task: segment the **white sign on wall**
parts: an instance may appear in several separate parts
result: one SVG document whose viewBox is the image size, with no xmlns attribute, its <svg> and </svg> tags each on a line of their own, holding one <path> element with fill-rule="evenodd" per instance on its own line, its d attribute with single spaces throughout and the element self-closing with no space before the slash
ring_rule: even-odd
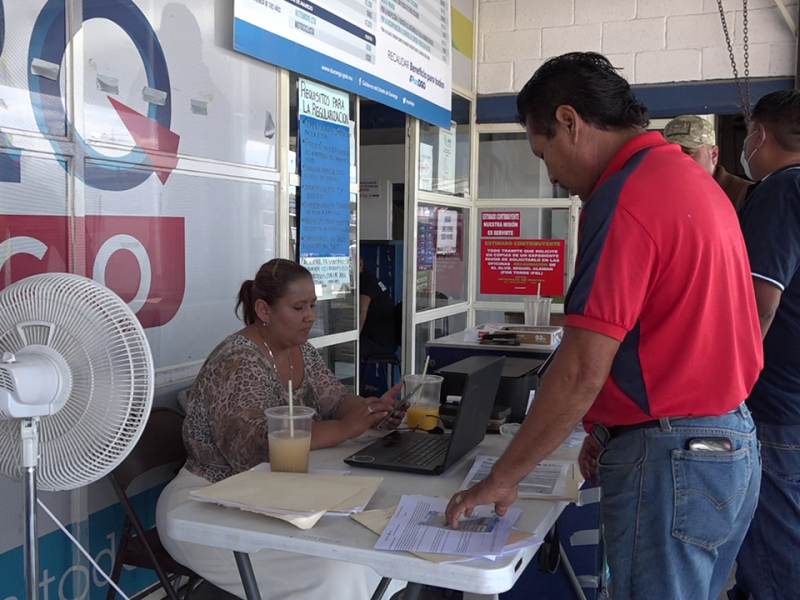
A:
<svg viewBox="0 0 800 600">
<path fill-rule="evenodd" d="M 421 0 L 388 2 L 380 0 L 234 0 L 234 46 L 236 50 L 298 73 L 376 101 L 442 127 L 447 126 L 450 120 L 451 96 L 451 15 L 450 0 Z"/>
</svg>

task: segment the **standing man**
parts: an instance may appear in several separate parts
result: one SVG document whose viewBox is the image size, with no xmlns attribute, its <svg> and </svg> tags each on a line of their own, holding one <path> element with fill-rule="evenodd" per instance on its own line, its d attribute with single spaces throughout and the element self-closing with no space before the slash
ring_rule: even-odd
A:
<svg viewBox="0 0 800 600">
<path fill-rule="evenodd" d="M 754 519 L 739 555 L 737 570 L 737 586 L 729 598 L 748 598 L 750 594 L 759 600 L 797 598 L 800 582 L 800 277 L 797 270 L 800 266 L 800 90 L 786 90 L 765 95 L 754 108 L 742 156 L 743 163 L 756 182 L 740 214 L 740 219 L 749 256 L 764 347 L 764 368 L 747 402 L 756 422 L 763 464 L 761 493 Z"/>
<path fill-rule="evenodd" d="M 693 115 L 684 115 L 675 118 L 668 123 L 664 131 L 664 136 L 668 142 L 679 144 L 684 152 L 692 158 L 708 173 L 715 179 L 738 211 L 743 204 L 750 182 L 727 172 L 719 163 L 719 148 L 715 142 L 715 133 L 712 125 L 706 119 Z"/>
<path fill-rule="evenodd" d="M 493 503 L 501 516 L 516 499 L 518 482 L 559 446 L 580 420 L 597 441 L 587 438 L 581 451 L 582 473 L 590 480 L 598 473 L 602 492 L 600 508 L 614 599 L 715 600 L 725 584 L 755 508 L 761 473 L 753 422 L 744 403 L 757 378 L 762 360 L 758 320 L 744 243 L 735 214 L 718 185 L 658 132 L 646 133 L 647 111 L 606 57 L 593 53 L 571 53 L 545 61 L 516 98 L 520 122 L 525 124 L 533 153 L 545 161 L 552 182 L 561 184 L 583 200 L 577 269 L 565 302 L 566 332 L 524 423 L 486 480 L 452 498 L 445 514 L 453 527 L 478 505 Z"/>
</svg>

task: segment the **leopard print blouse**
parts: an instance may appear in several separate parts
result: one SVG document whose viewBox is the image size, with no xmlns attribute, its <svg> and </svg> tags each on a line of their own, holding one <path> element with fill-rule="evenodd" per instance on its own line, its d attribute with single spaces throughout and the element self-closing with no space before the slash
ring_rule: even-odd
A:
<svg viewBox="0 0 800 600">
<path fill-rule="evenodd" d="M 183 429 L 183 439 L 189 455 L 185 467 L 191 472 L 213 483 L 249 469 L 258 464 L 269 460 L 268 429 L 265 408 L 288 404 L 288 392 L 257 345 L 245 336 L 233 334 L 219 344 L 204 363 L 190 392 Z M 332 419 L 339 405 L 349 393 L 347 389 L 328 368 L 315 348 L 307 343 L 300 347 L 303 359 L 304 373 L 302 383 L 293 394 L 294 402 L 316 409 L 315 420 Z"/>
</svg>

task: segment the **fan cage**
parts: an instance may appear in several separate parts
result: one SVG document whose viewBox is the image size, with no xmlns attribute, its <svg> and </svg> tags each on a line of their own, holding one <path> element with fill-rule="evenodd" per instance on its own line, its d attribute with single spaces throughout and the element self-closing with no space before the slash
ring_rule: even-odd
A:
<svg viewBox="0 0 800 600">
<path fill-rule="evenodd" d="M 15 352 L 30 344 L 46 345 L 59 352 L 68 364 L 71 374 L 71 392 L 64 407 L 53 415 L 41 418 L 39 430 L 38 488 L 47 491 L 71 490 L 97 481 L 111 471 L 122 461 L 138 440 L 146 424 L 152 403 L 154 380 L 152 355 L 143 329 L 130 308 L 113 292 L 90 279 L 70 274 L 44 274 L 27 278 L 8 287 L 0 293 L 0 352 Z M 20 461 L 21 457 L 20 424 L 18 420 L 0 421 L 0 473 L 15 480 L 21 479 Z"/>
</svg>

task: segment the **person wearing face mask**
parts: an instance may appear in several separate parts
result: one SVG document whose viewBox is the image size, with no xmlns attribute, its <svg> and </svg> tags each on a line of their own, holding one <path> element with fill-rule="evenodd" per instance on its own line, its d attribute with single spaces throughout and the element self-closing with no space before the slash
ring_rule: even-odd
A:
<svg viewBox="0 0 800 600">
<path fill-rule="evenodd" d="M 742 165 L 755 182 L 739 215 L 749 256 L 764 347 L 764 368 L 747 401 L 754 418 L 761 447 L 763 470 L 760 497 L 753 521 L 738 558 L 737 583 L 728 598 L 768 600 L 796 598 L 800 584 L 800 430 L 800 121 L 800 90 L 787 90 L 767 94 L 755 105 L 742 152 Z"/>
<path fill-rule="evenodd" d="M 664 136 L 667 141 L 680 145 L 683 152 L 689 156 L 708 173 L 713 177 L 731 201 L 734 207 L 738 210 L 743 204 L 750 182 L 727 172 L 719 163 L 719 148 L 716 144 L 714 128 L 706 119 L 693 115 L 682 115 L 671 120 L 665 127 Z"/>
</svg>

